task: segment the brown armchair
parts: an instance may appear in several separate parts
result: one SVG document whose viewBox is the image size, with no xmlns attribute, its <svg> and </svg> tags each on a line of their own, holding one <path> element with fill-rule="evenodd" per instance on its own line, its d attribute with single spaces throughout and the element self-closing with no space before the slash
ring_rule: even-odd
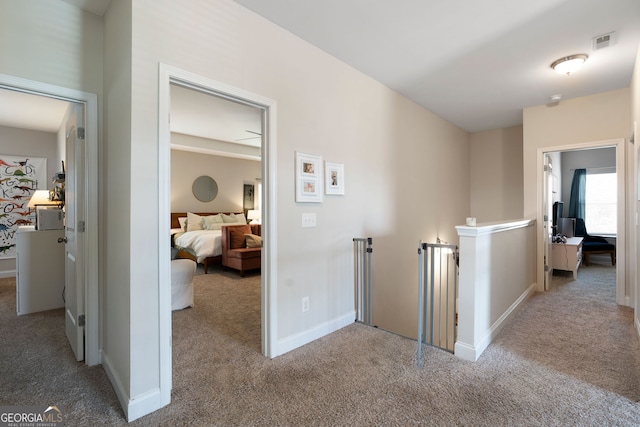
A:
<svg viewBox="0 0 640 427">
<path fill-rule="evenodd" d="M 261 236 L 261 224 L 245 225 L 224 225 L 221 227 L 222 233 L 221 243 L 222 247 L 222 262 L 223 268 L 232 268 L 240 271 L 241 276 L 244 276 L 245 271 L 261 268 L 261 242 L 259 247 L 247 247 L 247 240 L 246 235 Z M 261 239 L 252 238 L 253 241 Z"/>
</svg>

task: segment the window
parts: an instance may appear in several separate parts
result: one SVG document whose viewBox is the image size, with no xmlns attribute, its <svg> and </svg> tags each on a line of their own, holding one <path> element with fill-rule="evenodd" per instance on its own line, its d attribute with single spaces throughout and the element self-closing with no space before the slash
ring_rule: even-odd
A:
<svg viewBox="0 0 640 427">
<path fill-rule="evenodd" d="M 589 234 L 594 235 L 615 235 L 617 232 L 617 178 L 615 172 L 603 171 L 604 173 L 591 172 L 587 170 L 586 180 L 585 209 L 585 225 Z"/>
</svg>

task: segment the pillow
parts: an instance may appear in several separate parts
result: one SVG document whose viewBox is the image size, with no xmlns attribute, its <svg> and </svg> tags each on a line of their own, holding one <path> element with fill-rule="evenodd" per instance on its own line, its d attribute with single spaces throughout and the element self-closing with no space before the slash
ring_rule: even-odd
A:
<svg viewBox="0 0 640 427">
<path fill-rule="evenodd" d="M 248 248 L 258 248 L 262 247 L 262 237 L 260 236 L 255 235 L 251 234 L 245 234 L 245 240 L 247 249 Z"/>
<path fill-rule="evenodd" d="M 236 221 L 240 224 L 247 224 L 247 221 L 245 216 L 244 213 L 240 213 L 238 214 L 232 214 L 236 219 Z"/>
<path fill-rule="evenodd" d="M 246 248 L 245 234 L 251 234 L 251 227 L 248 225 L 243 225 L 241 226 L 235 226 L 230 232 L 230 249 Z"/>
<path fill-rule="evenodd" d="M 203 229 L 202 222 L 202 217 L 198 215 L 191 213 L 187 213 L 186 232 L 192 231 L 201 230 Z"/>
<path fill-rule="evenodd" d="M 183 230 L 181 231 L 186 231 L 186 229 L 187 217 L 179 217 L 178 220 L 180 227 Z"/>
<path fill-rule="evenodd" d="M 221 214 L 216 214 L 218 215 L 212 215 L 204 217 L 203 218 L 203 228 L 206 230 L 213 230 L 216 228 L 213 228 L 214 224 L 223 224 L 223 220 Z"/>
<path fill-rule="evenodd" d="M 221 215 L 224 222 L 227 223 L 243 224 L 247 224 L 246 218 L 244 214 L 245 213 L 239 213 L 237 214 L 233 213 L 227 214 L 229 215 L 222 213 L 224 214 L 219 214 Z"/>
<path fill-rule="evenodd" d="M 232 214 L 228 215 L 223 213 L 221 214 L 220 214 L 222 218 L 224 223 L 237 223 L 237 219 L 235 218 L 235 214 Z"/>
</svg>

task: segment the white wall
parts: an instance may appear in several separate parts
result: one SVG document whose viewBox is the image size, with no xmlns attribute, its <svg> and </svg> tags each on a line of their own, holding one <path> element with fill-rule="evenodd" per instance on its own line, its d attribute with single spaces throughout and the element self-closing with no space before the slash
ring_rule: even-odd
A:
<svg viewBox="0 0 640 427">
<path fill-rule="evenodd" d="M 154 369 L 158 370 L 156 334 L 149 337 L 131 327 L 136 313 L 142 316 L 158 316 L 153 310 L 155 294 L 151 292 L 146 303 L 139 297 L 133 304 L 131 294 L 143 283 L 153 283 L 157 281 L 149 252 L 156 242 L 153 235 L 143 240 L 148 246 L 146 250 L 147 255 L 131 260 L 131 254 L 137 253 L 131 246 L 131 229 L 138 225 L 132 222 L 131 208 L 132 186 L 140 184 L 132 180 L 131 139 L 131 42 L 131 6 L 129 0 L 113 0 L 104 18 L 105 25 L 104 116 L 106 141 L 101 156 L 105 169 L 102 185 L 103 204 L 101 212 L 105 226 L 101 237 L 104 248 L 103 265 L 104 283 L 102 295 L 102 316 L 103 338 L 102 350 L 103 364 L 125 411 L 128 416 L 130 402 L 141 394 L 133 388 Z M 148 281 L 138 277 L 132 280 L 130 263 L 137 261 L 139 265 L 147 265 Z M 149 350 L 148 366 L 133 359 L 133 352 L 144 352 L 145 345 Z M 146 212 L 148 218 L 155 218 L 155 203 L 148 203 L 145 208 L 137 207 L 139 213 Z M 136 167 L 144 171 L 148 164 L 155 161 L 151 152 L 148 158 L 139 158 Z M 147 390 L 157 387 L 157 381 L 150 380 Z M 153 192 L 153 186 L 146 190 L 140 185 L 139 191 Z M 134 377 L 139 371 L 140 377 Z"/>
<path fill-rule="evenodd" d="M 640 47 L 639 47 L 631 82 L 631 131 L 635 141 L 632 150 L 634 154 L 630 156 L 632 164 L 632 172 L 630 175 L 631 186 L 632 204 L 635 210 L 633 213 L 634 218 L 640 211 L 640 156 L 638 151 L 640 143 Z M 639 276 L 637 267 L 640 263 L 640 251 L 637 250 L 640 239 L 640 228 L 637 220 L 634 225 L 630 230 L 635 230 L 635 238 L 633 244 L 636 251 L 636 255 L 635 262 L 631 263 L 635 269 L 633 290 L 635 293 L 635 309 L 634 316 L 636 331 L 640 337 L 640 287 L 638 283 Z"/>
<path fill-rule="evenodd" d="M 499 129 L 471 134 L 470 171 L 470 183 L 471 207 L 470 216 L 476 217 L 478 222 L 500 221 L 521 218 L 523 213 L 522 170 L 523 129 L 521 125 L 508 128 Z"/>
<path fill-rule="evenodd" d="M 535 258 L 536 244 L 534 220 L 522 220 L 514 222 L 505 222 L 486 224 L 480 224 L 476 227 L 459 226 L 457 229 L 460 236 L 460 275 L 458 310 L 458 337 L 455 346 L 455 356 L 468 360 L 475 361 L 513 316 L 535 289 Z"/>
<path fill-rule="evenodd" d="M 0 0 L 0 73 L 98 94 L 102 94 L 103 58 L 103 47 L 102 43 L 103 23 L 100 17 L 83 11 L 68 3 L 60 1 L 21 0 L 17 2 L 10 0 Z"/>
<path fill-rule="evenodd" d="M 256 178 L 261 178 L 260 162 L 256 161 L 210 155 L 177 150 L 171 150 L 171 212 L 241 212 L 243 208 L 243 189 L 244 184 L 254 185 Z M 218 185 L 218 194 L 215 199 L 209 202 L 202 202 L 196 199 L 192 192 L 192 185 L 194 180 L 201 175 L 206 175 L 212 177 Z M 185 139 L 190 139 L 188 135 L 181 135 Z M 177 135 L 173 134 L 172 140 Z"/>
</svg>

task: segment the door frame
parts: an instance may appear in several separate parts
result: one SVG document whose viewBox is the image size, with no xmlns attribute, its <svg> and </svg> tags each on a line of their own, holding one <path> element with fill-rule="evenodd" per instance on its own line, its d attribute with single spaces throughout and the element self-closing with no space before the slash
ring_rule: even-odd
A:
<svg viewBox="0 0 640 427">
<path fill-rule="evenodd" d="M 159 128 L 158 181 L 158 226 L 159 246 L 158 250 L 160 323 L 160 382 L 160 391 L 164 402 L 169 403 L 172 377 L 171 338 L 172 331 L 171 316 L 170 262 L 170 235 L 168 231 L 171 210 L 170 203 L 171 166 L 170 159 L 170 85 L 175 84 L 258 108 L 262 111 L 262 128 L 263 141 L 261 149 L 262 197 L 262 232 L 264 239 L 264 248 L 262 256 L 261 295 L 262 352 L 264 356 L 271 358 L 278 356 L 277 341 L 277 288 L 276 193 L 276 167 L 277 163 L 276 150 L 276 101 L 166 64 L 159 63 L 159 95 L 158 124 Z"/>
<path fill-rule="evenodd" d="M 626 277 L 626 209 L 627 201 L 626 180 L 627 166 L 625 160 L 625 139 L 620 139 L 588 142 L 561 146 L 543 147 L 537 149 L 537 214 L 537 261 L 536 265 L 537 277 L 537 291 L 544 292 L 544 245 L 546 240 L 543 222 L 543 199 L 544 195 L 543 182 L 543 170 L 545 154 L 553 152 L 573 151 L 586 149 L 616 147 L 617 203 L 617 227 L 616 250 L 616 301 L 618 305 L 632 306 L 631 290 L 627 294 Z"/>
<path fill-rule="evenodd" d="M 0 88 L 52 98 L 83 105 L 85 110 L 85 171 L 84 192 L 86 196 L 83 206 L 85 222 L 85 241 L 84 256 L 85 278 L 85 363 L 90 366 L 101 364 L 100 342 L 101 344 L 99 266 L 98 249 L 99 245 L 98 220 L 98 98 L 96 94 L 8 75 L 0 74 Z"/>
</svg>

